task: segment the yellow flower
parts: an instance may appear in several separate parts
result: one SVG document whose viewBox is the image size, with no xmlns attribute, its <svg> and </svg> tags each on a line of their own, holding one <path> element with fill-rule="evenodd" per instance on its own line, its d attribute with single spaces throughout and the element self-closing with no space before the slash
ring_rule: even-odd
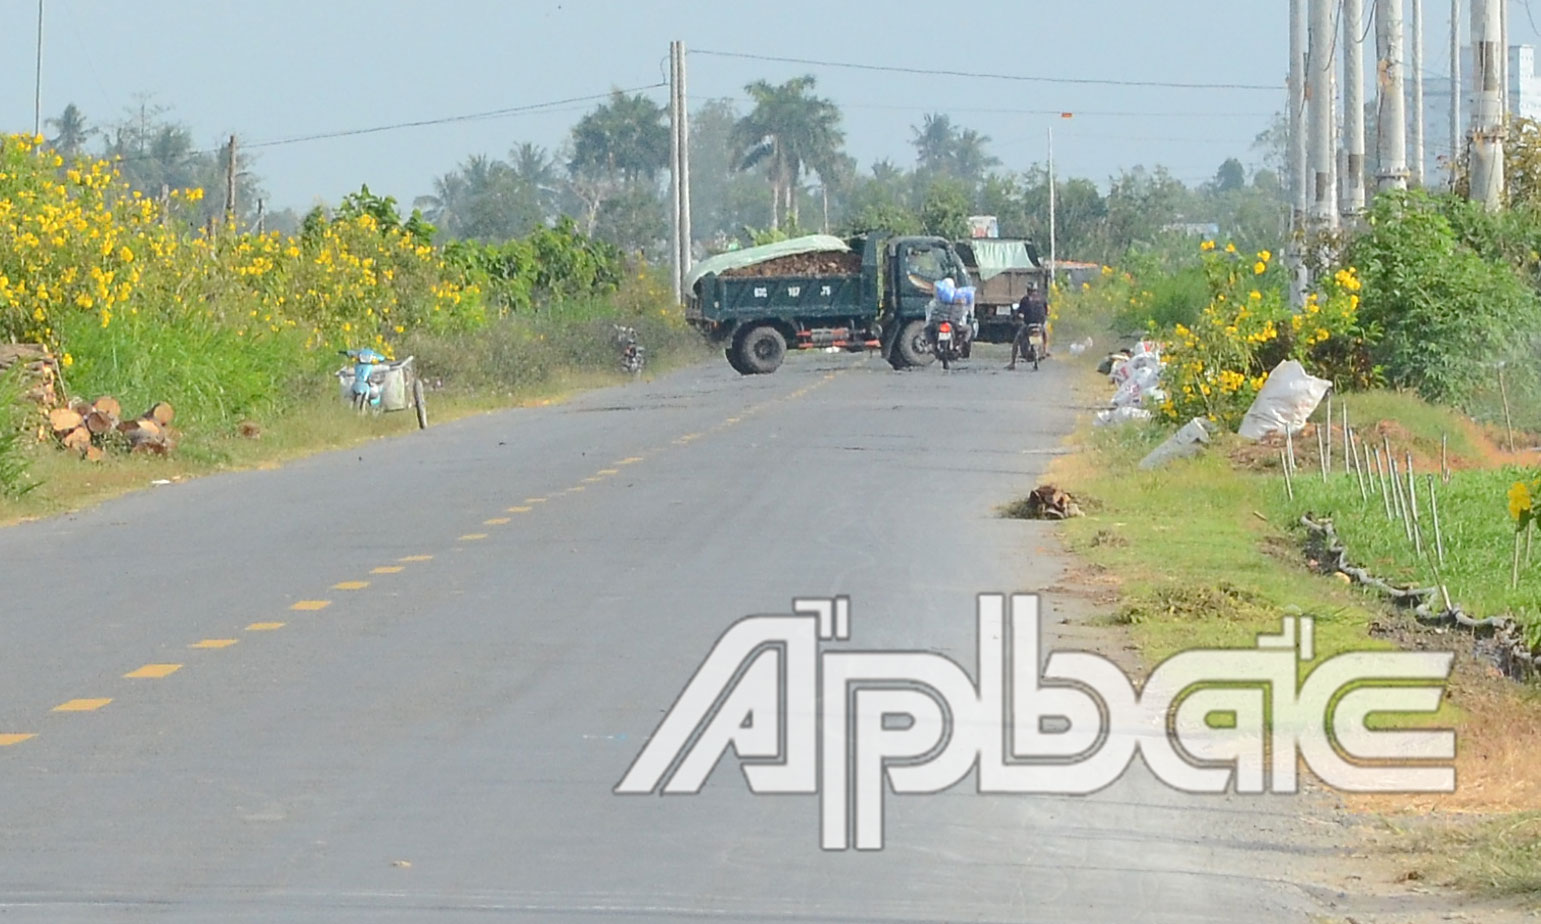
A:
<svg viewBox="0 0 1541 924">
<path fill-rule="evenodd" d="M 1237 250 L 1234 243 L 1228 243 L 1225 248 L 1225 252 L 1229 254 L 1236 254 Z"/>
<path fill-rule="evenodd" d="M 1515 482 L 1508 491 L 1508 510 L 1511 517 L 1516 523 L 1520 523 L 1531 511 L 1533 503 L 1528 484 L 1524 482 Z"/>
<path fill-rule="evenodd" d="M 68 353 L 65 353 L 62 359 L 62 364 L 67 368 L 72 367 L 74 363 L 72 355 Z"/>
<path fill-rule="evenodd" d="M 1200 248 L 1201 252 L 1209 252 L 1214 250 L 1216 246 L 1215 242 L 1211 240 L 1207 240 L 1201 243 Z"/>
<path fill-rule="evenodd" d="M 1253 269 L 1255 275 L 1261 275 L 1265 273 L 1267 269 L 1267 264 L 1260 260 L 1255 263 Z"/>
</svg>

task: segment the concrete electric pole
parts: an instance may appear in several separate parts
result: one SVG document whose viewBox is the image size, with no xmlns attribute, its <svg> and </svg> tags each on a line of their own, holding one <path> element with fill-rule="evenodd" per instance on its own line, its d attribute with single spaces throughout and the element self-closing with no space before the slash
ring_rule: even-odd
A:
<svg viewBox="0 0 1541 924">
<path fill-rule="evenodd" d="M 1472 0 L 1471 14 L 1472 24 L 1474 106 L 1471 145 L 1470 199 L 1483 202 L 1490 211 L 1501 208 L 1505 183 L 1504 169 L 1502 69 L 1499 58 L 1502 51 L 1501 13 L 1498 0 Z"/>
<path fill-rule="evenodd" d="M 1364 119 L 1364 59 L 1363 0 L 1343 0 L 1344 92 L 1344 138 L 1346 168 L 1343 180 L 1343 215 L 1346 222 L 1356 222 L 1366 208 L 1365 169 L 1366 137 Z"/>
<path fill-rule="evenodd" d="M 690 293 L 685 291 L 685 282 L 692 264 L 692 237 L 690 203 L 688 106 L 687 102 L 685 52 L 682 41 L 670 42 L 670 94 L 669 114 L 671 129 L 671 195 L 673 214 L 671 222 L 672 242 L 671 266 L 673 271 L 673 294 L 678 304 Z"/>
<path fill-rule="evenodd" d="M 1423 187 L 1425 180 L 1425 117 L 1423 63 L 1424 40 L 1423 0 L 1411 0 L 1411 17 L 1412 37 L 1410 57 L 1410 70 L 1412 83 L 1411 96 L 1412 117 L 1410 127 L 1411 131 L 1409 142 L 1410 184 L 1415 187 Z"/>
<path fill-rule="evenodd" d="M 1312 230 L 1318 232 L 1336 230 L 1338 216 L 1334 180 L 1336 149 L 1333 115 L 1335 94 L 1334 5 L 1331 0 L 1310 0 L 1310 15 L 1308 25 L 1308 57 L 1307 80 L 1308 87 L 1309 169 L 1311 189 L 1310 221 Z"/>
<path fill-rule="evenodd" d="M 1306 81 L 1306 49 L 1307 37 L 1305 0 L 1289 0 L 1289 53 L 1287 119 L 1288 128 L 1286 181 L 1291 203 L 1290 240 L 1286 255 L 1291 279 L 1290 295 L 1291 305 L 1297 309 L 1304 306 L 1309 281 L 1301 247 L 1309 206 L 1307 141 L 1305 127 L 1305 113 L 1307 104 Z"/>
<path fill-rule="evenodd" d="M 1462 15 L 1461 0 L 1451 0 L 1450 23 L 1450 114 L 1449 127 L 1450 159 L 1449 164 L 1450 182 L 1453 189 L 1457 176 L 1458 162 L 1464 150 L 1463 94 L 1464 96 L 1462 50 L 1460 26 Z"/>
<path fill-rule="evenodd" d="M 1402 16 L 1402 0 L 1377 0 L 1376 11 L 1378 95 L 1377 123 L 1379 174 L 1377 178 L 1377 191 L 1402 190 L 1407 189 L 1407 174 L 1406 113 L 1404 81 L 1404 42 Z"/>
</svg>

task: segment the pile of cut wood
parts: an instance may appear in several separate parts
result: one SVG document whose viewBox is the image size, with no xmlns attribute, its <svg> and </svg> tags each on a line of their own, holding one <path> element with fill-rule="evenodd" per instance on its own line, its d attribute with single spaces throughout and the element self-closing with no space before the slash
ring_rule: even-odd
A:
<svg viewBox="0 0 1541 924">
<path fill-rule="evenodd" d="M 57 401 L 58 363 L 45 346 L 32 344 L 12 344 L 0 343 L 0 375 L 4 375 L 19 365 L 27 382 L 23 398 L 45 408 L 52 407 Z"/>
<path fill-rule="evenodd" d="M 175 448 L 179 434 L 170 426 L 176 413 L 169 403 L 157 403 L 137 418 L 123 419 L 121 406 L 115 398 L 104 396 L 91 403 L 78 398 L 67 407 L 57 408 L 49 412 L 49 424 L 55 437 L 63 448 L 78 453 L 88 461 L 102 461 L 109 450 L 118 449 L 141 454 L 165 455 Z"/>
</svg>

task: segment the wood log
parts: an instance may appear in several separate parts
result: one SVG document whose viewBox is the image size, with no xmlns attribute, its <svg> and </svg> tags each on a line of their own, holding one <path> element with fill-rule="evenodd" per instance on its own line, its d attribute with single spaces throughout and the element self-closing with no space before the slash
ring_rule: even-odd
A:
<svg viewBox="0 0 1541 924">
<path fill-rule="evenodd" d="M 166 455 L 170 448 L 163 437 L 148 437 L 134 444 L 131 450 L 132 454 L 143 454 Z"/>
<path fill-rule="evenodd" d="M 82 419 L 94 410 L 93 406 L 88 402 L 83 399 L 78 398 L 70 401 L 68 407 L 81 416 Z"/>
<path fill-rule="evenodd" d="M 110 396 L 101 396 L 92 404 L 95 410 L 115 419 L 121 418 L 122 414 L 121 404 L 114 398 Z"/>
<path fill-rule="evenodd" d="M 153 419 L 147 416 L 139 419 L 133 422 L 134 426 L 129 432 L 140 431 L 149 436 L 158 438 L 163 436 L 163 427 Z"/>
<path fill-rule="evenodd" d="M 83 453 L 92 446 L 92 439 L 90 431 L 83 425 L 66 434 L 61 440 L 62 445 L 69 450 Z"/>
<path fill-rule="evenodd" d="M 175 414 L 173 407 L 169 403 L 159 402 L 152 407 L 144 416 L 153 420 L 162 427 L 169 425 L 174 420 Z"/>
<path fill-rule="evenodd" d="M 59 408 L 49 412 L 49 419 L 50 425 L 56 434 L 62 437 L 80 427 L 83 422 L 83 416 L 76 411 L 68 408 Z"/>
<path fill-rule="evenodd" d="M 106 453 L 101 447 L 93 445 L 85 449 L 84 458 L 88 462 L 99 463 L 105 461 Z"/>
<path fill-rule="evenodd" d="M 45 346 L 34 344 L 0 344 L 0 370 L 8 369 L 17 362 L 29 362 L 42 361 L 53 362 Z"/>
<path fill-rule="evenodd" d="M 94 410 L 84 418 L 84 424 L 93 436 L 102 436 L 112 431 L 118 422 L 116 418 L 100 410 Z"/>
</svg>

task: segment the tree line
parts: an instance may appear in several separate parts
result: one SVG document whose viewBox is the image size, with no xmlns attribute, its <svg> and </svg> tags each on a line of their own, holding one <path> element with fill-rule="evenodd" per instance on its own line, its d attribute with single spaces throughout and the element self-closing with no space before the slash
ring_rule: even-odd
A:
<svg viewBox="0 0 1541 924">
<path fill-rule="evenodd" d="M 910 130 L 914 161 L 899 164 L 887 159 L 862 167 L 847 151 L 842 109 L 820 93 L 811 74 L 776 84 L 761 79 L 746 86 L 747 108 L 727 99 L 708 100 L 691 115 L 692 223 L 699 255 L 772 237 L 818 231 L 846 235 L 876 229 L 966 237 L 969 214 L 997 215 L 1003 236 L 1048 242 L 1049 181 L 1043 164 L 1011 172 L 991 150 L 991 137 L 956 122 L 948 113 L 927 113 Z M 568 217 L 583 234 L 655 261 L 667 254 L 670 138 L 667 108 L 644 95 L 617 91 L 578 120 L 559 149 L 519 141 L 501 157 L 475 153 L 432 180 L 430 191 L 412 202 L 445 238 L 496 243 L 518 238 Z M 1192 236 L 1211 228 L 1244 246 L 1275 247 L 1287 232 L 1288 202 L 1275 165 L 1280 140 L 1272 130 L 1258 137 L 1261 166 L 1250 171 L 1236 158 L 1227 159 L 1208 182 L 1189 187 L 1163 168 L 1131 167 L 1099 184 L 1089 177 L 1057 177 L 1055 190 L 1059 252 L 1064 258 L 1116 263 L 1133 251 L 1174 256 L 1191 250 Z M 191 129 L 168 118 L 164 109 L 142 100 L 115 122 L 98 129 L 72 104 L 49 123 L 54 147 L 67 157 L 93 152 L 117 161 L 127 180 L 147 195 L 190 185 L 223 190 L 228 166 L 224 152 L 196 151 Z M 250 224 L 262 192 L 259 178 L 244 169 L 238 173 L 237 217 Z M 292 210 L 264 215 L 267 226 L 289 231 L 300 222 Z M 203 207 L 211 217 L 223 208 L 223 196 L 208 196 Z"/>
</svg>

